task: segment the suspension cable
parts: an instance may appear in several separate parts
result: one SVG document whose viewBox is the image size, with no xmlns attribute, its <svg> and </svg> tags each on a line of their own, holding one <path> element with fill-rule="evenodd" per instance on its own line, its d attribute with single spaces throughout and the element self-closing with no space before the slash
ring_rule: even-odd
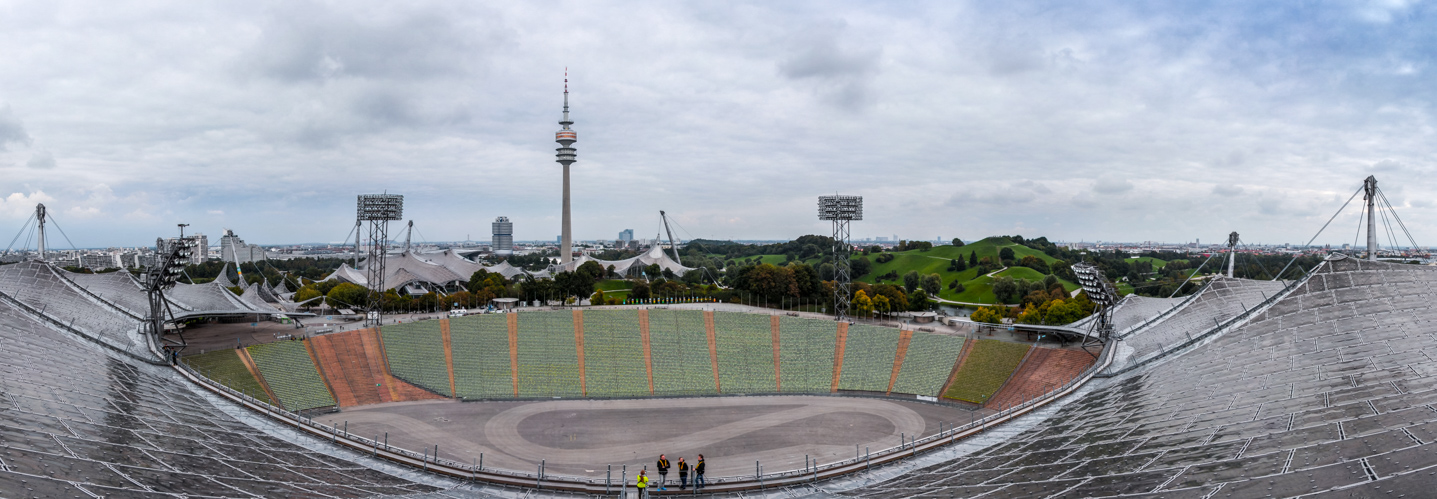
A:
<svg viewBox="0 0 1437 499">
<path fill-rule="evenodd" d="M 78 251 L 74 244 L 69 240 L 68 236 L 58 224 L 53 217 L 49 217 L 51 223 L 55 225 L 56 228 L 60 231 L 62 235 L 65 239 L 71 246 L 73 250 Z"/>
<path fill-rule="evenodd" d="M 1203 268 L 1212 258 L 1219 253 L 1212 253 L 1203 263 L 1190 274 L 1188 278 L 1183 281 L 1168 298 L 1172 298 Z"/>
<path fill-rule="evenodd" d="M 20 235 L 24 234 L 30 226 L 31 221 L 35 218 L 35 214 L 31 213 L 20 229 L 5 250 L 4 254 L 9 254 L 15 243 L 19 239 Z M 27 247 L 28 245 L 28 239 L 27 241 Z"/>
<path fill-rule="evenodd" d="M 1358 188 L 1349 198 L 1319 230 L 1303 247 L 1310 247 L 1312 243 L 1330 224 L 1334 220 L 1339 216 L 1356 196 L 1359 193 L 1363 191 L 1363 188 Z M 1279 279 L 1284 272 L 1301 256 L 1301 250 L 1288 264 L 1284 266 L 1277 276 L 1274 276 L 1273 280 Z"/>
<path fill-rule="evenodd" d="M 1417 244 L 1411 234 L 1395 211 L 1394 209 L 1392 213 L 1393 218 L 1397 221 L 1399 226 L 1406 235 L 1413 246 L 1414 250 L 1418 248 Z M 1382 191 L 1378 188 L 1377 192 L 1381 199 L 1391 208 L 1391 203 L 1387 199 Z"/>
</svg>

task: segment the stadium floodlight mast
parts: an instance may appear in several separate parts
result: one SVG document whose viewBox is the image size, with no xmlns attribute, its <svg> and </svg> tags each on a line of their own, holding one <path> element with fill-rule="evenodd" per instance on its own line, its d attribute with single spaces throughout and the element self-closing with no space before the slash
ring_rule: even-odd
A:
<svg viewBox="0 0 1437 499">
<path fill-rule="evenodd" d="M 1113 332 L 1112 312 L 1119 299 L 1117 292 L 1104 276 L 1101 269 L 1087 262 L 1080 262 L 1071 266 L 1078 281 L 1084 292 L 1099 309 L 1095 312 L 1095 318 L 1090 324 L 1089 332 L 1085 337 L 1083 344 L 1085 351 L 1087 346 L 1096 344 L 1100 345 L 1107 342 Z"/>
<path fill-rule="evenodd" d="M 199 239 L 193 236 L 187 237 L 182 236 L 175 238 L 157 238 L 156 245 L 155 260 L 143 277 L 149 303 L 149 313 L 150 333 L 156 342 L 173 351 L 182 351 L 187 345 L 182 333 L 177 330 L 176 339 L 166 339 L 164 327 L 166 317 L 173 318 L 173 313 L 164 297 L 164 291 L 173 288 L 184 269 L 191 262 Z M 180 224 L 181 234 L 187 224 Z"/>
<path fill-rule="evenodd" d="M 366 284 L 369 290 L 365 324 L 375 326 L 382 324 L 382 298 L 385 291 L 384 282 L 388 237 L 387 232 L 388 222 L 401 220 L 403 215 L 403 196 L 386 194 L 358 195 L 357 208 L 357 225 L 369 221 L 369 246 L 368 259 L 365 264 L 366 276 Z"/>
<path fill-rule="evenodd" d="M 850 300 L 849 290 L 851 281 L 850 260 L 851 249 L 850 238 L 850 221 L 863 220 L 863 209 L 862 196 L 833 195 L 831 196 L 820 196 L 818 200 L 818 216 L 820 220 L 833 222 L 832 237 L 833 241 L 834 275 L 834 314 L 840 318 L 846 317 L 849 310 Z"/>
</svg>

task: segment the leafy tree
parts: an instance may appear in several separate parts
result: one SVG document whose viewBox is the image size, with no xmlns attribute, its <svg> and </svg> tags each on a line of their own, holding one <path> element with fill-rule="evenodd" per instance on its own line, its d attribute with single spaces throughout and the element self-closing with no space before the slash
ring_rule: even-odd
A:
<svg viewBox="0 0 1437 499">
<path fill-rule="evenodd" d="M 978 265 L 978 260 L 976 255 L 976 251 L 970 251 L 968 259 L 968 264 L 970 267 L 974 267 Z"/>
<path fill-rule="evenodd" d="M 856 316 L 868 316 L 872 314 L 874 310 L 874 303 L 863 290 L 858 290 L 851 302 L 851 313 Z"/>
<path fill-rule="evenodd" d="M 933 303 L 928 297 L 928 293 L 922 289 L 918 289 L 909 296 L 908 310 L 913 311 L 925 311 L 930 309 Z"/>
<path fill-rule="evenodd" d="M 928 295 L 935 296 L 941 292 L 942 288 L 942 279 L 940 275 L 935 272 L 924 277 L 922 281 L 922 288 Z"/>
<path fill-rule="evenodd" d="M 872 271 L 873 266 L 872 262 L 867 259 L 867 257 L 860 257 L 860 258 L 851 262 L 851 266 L 852 278 L 858 278 L 868 274 Z"/>
<path fill-rule="evenodd" d="M 1019 266 L 1031 268 L 1045 274 L 1049 273 L 1049 265 L 1043 260 L 1032 255 L 1028 255 L 1021 258 L 1016 264 Z"/>
<path fill-rule="evenodd" d="M 910 271 L 903 276 L 904 288 L 906 292 L 911 293 L 921 285 L 921 278 L 917 271 Z"/>
<path fill-rule="evenodd" d="M 831 281 L 835 279 L 836 270 L 834 264 L 830 263 L 823 263 L 818 268 L 818 272 L 820 280 L 825 281 Z"/>
<path fill-rule="evenodd" d="M 1012 248 L 1008 247 L 1002 247 L 999 252 L 999 261 L 1006 261 L 1015 259 L 1015 254 Z"/>
<path fill-rule="evenodd" d="M 366 305 L 369 290 L 364 287 L 351 283 L 340 283 L 332 288 L 326 295 L 326 301 L 333 306 L 342 307 L 361 307 Z"/>
<path fill-rule="evenodd" d="M 1000 324 L 1003 317 L 1002 314 L 989 307 L 980 307 L 971 314 L 970 315 L 970 321 L 993 324 Z"/>
<path fill-rule="evenodd" d="M 908 300 L 906 295 L 902 289 L 896 286 L 884 284 L 880 284 L 873 287 L 874 299 L 880 296 L 886 297 L 891 305 L 891 310 L 907 310 L 908 306 Z M 875 309 L 878 304 L 875 301 Z"/>
<path fill-rule="evenodd" d="M 893 310 L 893 306 L 887 296 L 879 295 L 873 298 L 873 308 L 875 312 L 881 315 L 885 315 L 889 313 Z"/>
<path fill-rule="evenodd" d="M 646 282 L 640 281 L 634 281 L 633 286 L 630 292 L 629 297 L 635 299 L 647 299 L 651 297 L 650 287 Z"/>
<path fill-rule="evenodd" d="M 821 288 L 821 280 L 818 271 L 811 266 L 802 262 L 791 264 L 788 266 L 793 276 L 797 291 L 797 296 L 803 297 L 816 295 Z"/>
<path fill-rule="evenodd" d="M 951 244 L 956 247 L 961 247 L 965 245 L 965 243 L 960 239 L 955 237 L 954 239 L 953 237 Z"/>
<path fill-rule="evenodd" d="M 950 272 L 961 272 L 966 270 L 968 266 L 962 258 L 949 260 L 951 261 L 947 269 Z"/>
<path fill-rule="evenodd" d="M 1003 276 L 999 276 L 992 279 L 991 289 L 999 301 L 1005 303 L 1012 303 L 1017 301 L 1017 297 L 1020 296 L 1017 284 L 1011 277 Z"/>
</svg>

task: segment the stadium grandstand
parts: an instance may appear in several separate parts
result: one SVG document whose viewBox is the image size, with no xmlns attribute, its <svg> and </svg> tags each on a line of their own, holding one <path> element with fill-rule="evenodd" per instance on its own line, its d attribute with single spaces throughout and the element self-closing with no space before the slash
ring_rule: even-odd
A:
<svg viewBox="0 0 1437 499">
<path fill-rule="evenodd" d="M 683 441 L 708 441 L 714 472 L 711 492 L 785 496 L 1099 497 L 1141 494 L 1166 497 L 1423 496 L 1437 470 L 1436 360 L 1426 291 L 1437 282 L 1437 268 L 1357 260 L 1336 254 L 1297 281 L 1217 278 L 1190 297 L 1174 300 L 1125 299 L 1113 309 L 1115 336 L 1101 352 L 790 316 L 694 309 L 545 310 L 413 322 L 190 355 L 178 366 L 168 366 L 142 331 L 140 289 L 120 277 L 77 277 L 42 261 L 0 265 L 0 488 L 15 496 L 384 496 L 468 497 L 616 493 L 640 461 L 606 476 L 603 462 L 566 463 L 597 448 L 637 453 Z M 562 445 L 564 434 L 525 427 L 548 411 L 582 415 L 586 404 L 641 404 L 656 399 L 669 411 L 685 404 L 731 422 L 641 443 Z M 488 406 L 489 464 L 459 458 L 454 439 L 398 447 L 372 429 L 387 411 L 482 411 Z M 773 427 L 849 452 L 847 457 L 782 456 L 784 434 L 743 429 L 721 434 L 749 412 L 813 423 Z M 257 313 L 263 293 L 248 301 L 211 282 L 173 293 L 174 305 L 192 313 Z M 894 443 L 855 453 L 850 440 L 868 435 Z M 743 456 L 764 445 L 770 460 L 741 472 Z M 653 413 L 649 409 L 604 424 L 623 424 Z M 628 439 L 634 434 L 597 426 L 594 431 Z M 584 432 L 582 416 L 568 420 L 569 432 Z M 830 418 L 869 411 L 844 421 Z"/>
</svg>

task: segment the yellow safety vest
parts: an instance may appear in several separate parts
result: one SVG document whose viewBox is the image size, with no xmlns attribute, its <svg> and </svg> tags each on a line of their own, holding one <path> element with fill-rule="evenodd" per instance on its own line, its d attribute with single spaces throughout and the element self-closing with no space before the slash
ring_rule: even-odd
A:
<svg viewBox="0 0 1437 499">
<path fill-rule="evenodd" d="M 637 476 L 637 481 L 636 486 L 641 489 L 647 487 L 648 478 L 644 475 Z"/>
</svg>

